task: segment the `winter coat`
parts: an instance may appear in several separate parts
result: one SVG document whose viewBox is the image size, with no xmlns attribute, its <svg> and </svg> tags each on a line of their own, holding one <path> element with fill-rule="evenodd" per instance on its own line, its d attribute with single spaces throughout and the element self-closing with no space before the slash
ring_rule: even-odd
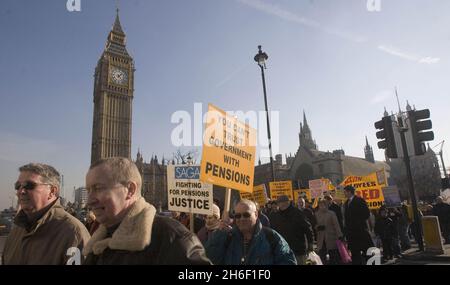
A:
<svg viewBox="0 0 450 285">
<path fill-rule="evenodd" d="M 344 222 L 345 234 L 348 240 L 349 247 L 355 250 L 362 250 L 364 251 L 368 248 L 372 247 L 373 243 L 367 228 L 367 220 L 370 215 L 369 209 L 365 200 L 357 196 L 354 196 L 350 204 L 349 199 L 345 202 L 344 207 Z"/>
<path fill-rule="evenodd" d="M 197 235 L 199 239 L 202 243 L 204 246 L 208 240 L 212 235 L 214 231 L 218 230 L 217 229 L 209 230 L 205 227 L 207 226 L 203 226 L 198 232 Z"/>
<path fill-rule="evenodd" d="M 327 250 L 332 250 L 337 249 L 336 241 L 341 237 L 343 237 L 343 235 L 339 225 L 338 220 L 334 212 L 328 210 L 324 212 L 320 210 L 316 212 L 316 217 L 317 223 L 316 227 L 317 233 L 317 246 L 319 251 L 322 249 L 324 241 Z M 319 226 L 324 226 L 324 230 L 319 230 Z"/>
<path fill-rule="evenodd" d="M 334 212 L 336 216 L 340 227 L 342 232 L 344 229 L 343 224 L 343 220 L 341 208 L 340 206 L 333 202 L 332 202 L 329 208 L 330 211 Z"/>
<path fill-rule="evenodd" d="M 273 214 L 271 218 L 271 224 L 272 228 L 282 235 L 296 255 L 302 255 L 306 254 L 308 246 L 313 244 L 313 234 L 311 225 L 308 221 L 304 213 L 291 205 L 283 211 L 281 210 Z"/>
<path fill-rule="evenodd" d="M 255 227 L 255 230 L 249 246 L 247 255 L 245 257 L 243 250 L 244 240 L 242 235 L 236 225 L 229 231 L 223 230 L 218 230 L 214 232 L 207 242 L 205 246 L 207 256 L 214 264 L 225 265 L 239 265 L 243 264 L 248 265 L 295 265 L 297 262 L 294 254 L 285 240 L 275 231 L 269 228 L 265 228 L 272 233 L 273 243 L 272 245 L 268 238 L 262 229 L 262 224 L 258 221 Z"/>
<path fill-rule="evenodd" d="M 266 215 L 260 211 L 258 217 L 262 225 L 266 227 L 270 227 L 270 221 L 267 215 Z"/>
<path fill-rule="evenodd" d="M 156 209 L 142 198 L 139 198 L 134 204 L 128 212 L 125 217 L 115 230 L 107 229 L 103 224 L 98 228 L 84 249 L 83 254 L 87 256 L 84 265 L 164 265 L 168 264 L 187 265 L 209 265 L 210 261 L 206 257 L 203 246 L 197 237 L 188 231 L 185 226 L 173 219 L 168 217 L 156 216 Z"/>
<path fill-rule="evenodd" d="M 448 227 L 450 223 L 450 205 L 443 203 L 437 203 L 433 208 L 432 213 L 433 215 L 438 217 L 440 226 L 442 231 L 444 227 Z"/>
<path fill-rule="evenodd" d="M 308 222 L 309 222 L 312 228 L 313 229 L 314 229 L 317 223 L 316 218 L 312 209 L 308 208 L 301 208 L 303 209 L 299 209 L 306 217 Z"/>
<path fill-rule="evenodd" d="M 376 220 L 374 233 L 378 236 L 383 240 L 392 239 L 394 236 L 395 229 L 395 225 L 392 219 L 388 217 L 378 217 Z"/>
<path fill-rule="evenodd" d="M 81 251 L 88 241 L 90 236 L 85 226 L 77 219 L 64 210 L 58 198 L 34 224 L 28 224 L 26 215 L 23 210 L 18 213 L 14 221 L 15 225 L 12 229 L 5 243 L 2 260 L 4 265 L 65 265 L 71 256 L 66 255 L 69 248 L 76 247 Z"/>
</svg>

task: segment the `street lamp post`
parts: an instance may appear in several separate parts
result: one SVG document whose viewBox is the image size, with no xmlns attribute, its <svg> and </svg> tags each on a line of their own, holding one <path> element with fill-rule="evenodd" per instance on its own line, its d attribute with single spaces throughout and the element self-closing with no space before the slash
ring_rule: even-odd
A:
<svg viewBox="0 0 450 285">
<path fill-rule="evenodd" d="M 261 71 L 263 87 L 264 100 L 265 106 L 266 115 L 267 123 L 268 143 L 269 143 L 270 158 L 272 177 L 272 181 L 275 181 L 275 172 L 274 168 L 272 151 L 271 136 L 270 129 L 269 116 L 267 100 L 266 89 L 265 78 L 264 69 L 266 69 L 265 61 L 268 59 L 268 55 L 264 52 L 262 52 L 261 48 L 261 44 L 258 46 L 259 52 L 255 55 L 254 59 L 260 67 Z"/>
</svg>

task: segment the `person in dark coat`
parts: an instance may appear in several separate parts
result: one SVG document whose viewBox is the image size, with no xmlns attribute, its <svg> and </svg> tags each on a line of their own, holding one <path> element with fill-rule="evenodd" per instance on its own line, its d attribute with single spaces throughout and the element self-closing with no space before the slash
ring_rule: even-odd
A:
<svg viewBox="0 0 450 285">
<path fill-rule="evenodd" d="M 277 203 L 279 207 L 279 211 L 273 214 L 270 219 L 272 227 L 275 230 L 283 236 L 295 254 L 299 265 L 304 265 L 306 262 L 306 258 L 309 252 L 313 251 L 313 233 L 311 225 L 303 212 L 292 206 L 289 199 L 285 194 L 277 198 Z"/>
<path fill-rule="evenodd" d="M 305 198 L 299 197 L 297 203 L 298 209 L 303 212 L 306 217 L 311 225 L 313 229 L 314 229 L 317 223 L 314 211 L 310 208 L 306 207 L 306 203 L 304 199 Z"/>
<path fill-rule="evenodd" d="M 395 229 L 395 225 L 393 221 L 389 216 L 388 211 L 385 207 L 381 207 L 377 216 L 375 224 L 375 228 L 374 230 L 376 235 L 381 239 L 383 251 L 383 260 L 391 260 L 393 257 L 393 241 Z"/>
<path fill-rule="evenodd" d="M 436 204 L 433 208 L 432 213 L 433 215 L 438 217 L 440 228 L 446 244 L 450 244 L 450 205 L 445 203 L 444 203 L 443 199 L 440 195 L 436 200 Z"/>
<path fill-rule="evenodd" d="M 344 205 L 344 230 L 352 256 L 352 264 L 356 265 L 360 265 L 364 264 L 365 256 L 368 248 L 373 247 L 373 243 L 367 227 L 367 220 L 371 214 L 365 200 L 355 195 L 355 190 L 353 186 L 349 185 L 344 188 L 344 193 L 347 199 Z"/>
<path fill-rule="evenodd" d="M 387 209 L 387 210 L 389 218 L 392 220 L 393 224 L 392 248 L 394 256 L 398 258 L 401 257 L 401 251 L 399 235 L 399 226 L 401 215 L 399 211 L 397 209 L 393 208 L 392 208 Z"/>
</svg>

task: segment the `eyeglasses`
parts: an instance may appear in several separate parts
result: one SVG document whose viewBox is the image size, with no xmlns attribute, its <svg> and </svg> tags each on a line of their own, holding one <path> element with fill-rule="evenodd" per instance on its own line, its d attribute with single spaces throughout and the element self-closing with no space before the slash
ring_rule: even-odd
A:
<svg viewBox="0 0 450 285">
<path fill-rule="evenodd" d="M 240 219 L 241 217 L 244 218 L 250 218 L 251 214 L 247 212 L 246 212 L 242 214 L 240 213 L 238 213 L 234 214 L 234 218 L 236 219 Z"/>
<path fill-rule="evenodd" d="M 28 191 L 34 190 L 37 186 L 42 185 L 51 185 L 53 184 L 45 183 L 38 183 L 30 181 L 26 181 L 24 184 L 16 183 L 15 182 L 14 189 L 17 191 L 23 189 L 27 190 Z"/>
</svg>

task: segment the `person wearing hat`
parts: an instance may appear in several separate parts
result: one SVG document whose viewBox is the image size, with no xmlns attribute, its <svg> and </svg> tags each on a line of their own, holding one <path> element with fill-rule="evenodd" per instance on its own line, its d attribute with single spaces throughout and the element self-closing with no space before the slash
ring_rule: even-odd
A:
<svg viewBox="0 0 450 285">
<path fill-rule="evenodd" d="M 282 195 L 277 198 L 277 204 L 280 210 L 272 215 L 271 220 L 271 224 L 272 228 L 284 237 L 296 256 L 297 264 L 302 265 L 306 264 L 307 255 L 313 250 L 313 233 L 311 225 L 308 221 L 304 213 L 292 205 L 288 196 Z"/>
<path fill-rule="evenodd" d="M 328 209 L 333 212 L 334 212 L 337 218 L 337 219 L 342 232 L 343 228 L 343 220 L 341 208 L 333 199 L 334 198 L 330 195 L 325 195 L 324 198 L 326 201 L 328 205 Z"/>
<path fill-rule="evenodd" d="M 373 243 L 367 227 L 367 221 L 370 216 L 370 211 L 365 200 L 355 195 L 355 187 L 349 185 L 344 188 L 344 195 L 346 196 L 347 200 L 344 205 L 344 224 L 345 234 L 348 241 L 348 245 L 352 254 L 352 265 L 362 265 L 368 248 L 373 247 Z"/>
<path fill-rule="evenodd" d="M 199 238 L 203 245 L 205 245 L 207 241 L 214 231 L 215 231 L 219 228 L 220 224 L 220 211 L 219 207 L 215 204 L 212 205 L 213 214 L 211 215 L 207 215 L 205 218 L 205 225 L 201 228 L 197 234 L 198 238 Z"/>
</svg>

